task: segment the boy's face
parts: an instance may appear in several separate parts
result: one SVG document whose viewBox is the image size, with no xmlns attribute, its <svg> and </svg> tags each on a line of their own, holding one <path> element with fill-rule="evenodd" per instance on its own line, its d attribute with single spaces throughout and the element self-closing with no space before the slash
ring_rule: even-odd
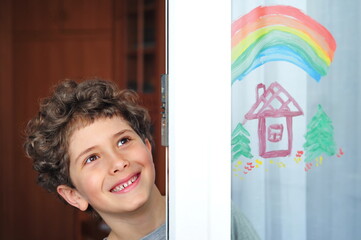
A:
<svg viewBox="0 0 361 240">
<path fill-rule="evenodd" d="M 144 143 L 135 131 L 131 128 L 127 122 L 120 117 L 115 116 L 111 118 L 99 118 L 89 125 L 74 131 L 70 138 L 69 145 L 70 167 L 70 176 L 75 187 L 73 195 L 68 202 L 82 210 L 86 210 L 89 204 L 102 216 L 105 214 L 124 214 L 133 212 L 145 205 L 149 201 L 154 191 L 155 172 L 151 152 L 151 147 L 148 139 Z"/>
</svg>

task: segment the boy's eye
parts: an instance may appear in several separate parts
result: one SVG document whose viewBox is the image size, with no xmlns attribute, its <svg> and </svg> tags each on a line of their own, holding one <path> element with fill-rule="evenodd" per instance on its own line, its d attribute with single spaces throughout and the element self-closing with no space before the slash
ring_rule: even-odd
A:
<svg viewBox="0 0 361 240">
<path fill-rule="evenodd" d="M 92 155 L 85 160 L 85 164 L 91 163 L 92 162 L 99 158 L 97 155 Z"/>
<path fill-rule="evenodd" d="M 117 146 L 119 147 L 125 144 L 130 141 L 130 139 L 126 137 L 127 138 L 122 138 L 117 142 Z"/>
</svg>

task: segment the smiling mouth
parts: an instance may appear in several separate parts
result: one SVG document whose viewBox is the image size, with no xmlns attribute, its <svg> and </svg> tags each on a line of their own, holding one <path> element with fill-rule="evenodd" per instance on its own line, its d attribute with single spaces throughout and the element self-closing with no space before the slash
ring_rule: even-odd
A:
<svg viewBox="0 0 361 240">
<path fill-rule="evenodd" d="M 116 188 L 111 189 L 111 192 L 118 192 L 123 190 L 129 187 L 139 178 L 139 174 L 137 174 L 134 176 L 126 182 L 115 187 Z"/>
</svg>

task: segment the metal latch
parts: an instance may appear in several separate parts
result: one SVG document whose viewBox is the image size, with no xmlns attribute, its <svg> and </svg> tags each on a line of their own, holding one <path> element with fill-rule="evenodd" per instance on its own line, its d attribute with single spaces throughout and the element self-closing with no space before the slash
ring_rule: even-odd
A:
<svg viewBox="0 0 361 240">
<path fill-rule="evenodd" d="M 161 142 L 162 146 L 163 146 L 167 147 L 169 143 L 168 142 L 168 75 L 166 74 L 162 74 L 161 77 Z"/>
</svg>

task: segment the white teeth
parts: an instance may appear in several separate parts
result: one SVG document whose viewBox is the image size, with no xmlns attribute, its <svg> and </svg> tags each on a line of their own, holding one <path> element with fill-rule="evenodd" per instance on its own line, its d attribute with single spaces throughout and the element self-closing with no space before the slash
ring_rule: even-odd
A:
<svg viewBox="0 0 361 240">
<path fill-rule="evenodd" d="M 136 175 L 133 177 L 127 182 L 123 184 L 118 186 L 111 190 L 111 192 L 116 192 L 120 191 L 134 183 L 137 180 L 138 176 Z"/>
</svg>

